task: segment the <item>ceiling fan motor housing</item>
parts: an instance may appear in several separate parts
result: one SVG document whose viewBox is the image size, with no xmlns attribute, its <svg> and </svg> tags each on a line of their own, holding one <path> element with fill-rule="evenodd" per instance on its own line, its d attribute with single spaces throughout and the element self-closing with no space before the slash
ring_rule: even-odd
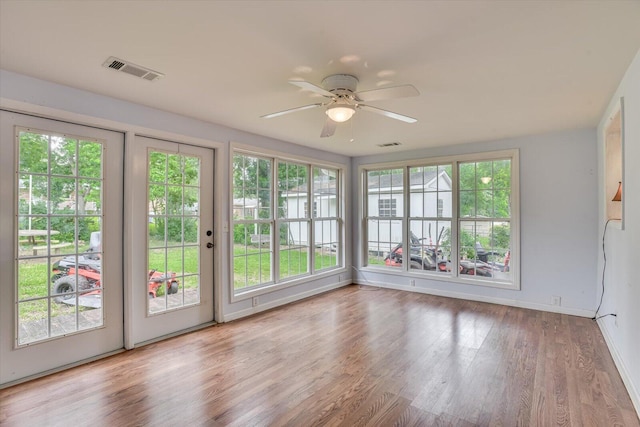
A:
<svg viewBox="0 0 640 427">
<path fill-rule="evenodd" d="M 358 80 L 355 76 L 344 74 L 334 74 L 336 75 L 331 75 L 325 78 L 322 82 L 323 87 L 328 91 L 332 92 L 341 91 L 355 92 L 358 84 Z"/>
</svg>

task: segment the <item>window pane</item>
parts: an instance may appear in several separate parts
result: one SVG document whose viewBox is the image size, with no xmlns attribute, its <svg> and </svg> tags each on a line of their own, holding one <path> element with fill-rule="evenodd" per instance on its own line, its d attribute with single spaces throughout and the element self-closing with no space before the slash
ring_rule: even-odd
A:
<svg viewBox="0 0 640 427">
<path fill-rule="evenodd" d="M 460 198 L 460 216 L 467 219 L 460 222 L 459 238 L 460 262 L 460 274 L 484 279 L 491 278 L 498 280 L 512 281 L 509 271 L 510 255 L 510 225 L 509 221 L 493 222 L 491 218 L 502 218 L 509 220 L 511 216 L 510 186 L 511 182 L 511 161 L 509 159 L 460 164 L 460 186 L 470 185 L 471 168 L 475 168 L 476 179 L 473 184 L 477 191 L 461 191 Z M 470 206 L 475 206 L 475 212 Z"/>
<path fill-rule="evenodd" d="M 76 160 L 77 140 L 73 139 L 68 139 L 52 135 L 50 148 L 51 160 L 50 166 L 52 175 L 60 175 L 71 176 L 76 175 Z"/>
<path fill-rule="evenodd" d="M 145 286 L 149 298 L 147 308 L 149 313 L 154 314 L 200 302 L 200 284 L 199 210 L 200 189 L 198 185 L 201 165 L 199 158 L 180 154 L 166 154 L 150 149 L 148 156 L 148 204 L 150 208 L 148 232 L 148 277 Z"/>
<path fill-rule="evenodd" d="M 494 193 L 493 204 L 494 202 L 494 218 L 511 218 L 511 203 L 510 198 L 511 192 L 507 190 L 495 190 Z"/>
<path fill-rule="evenodd" d="M 151 151 L 149 154 L 148 165 L 149 183 L 159 183 L 163 184 L 166 182 L 167 160 L 167 155 L 164 153 L 156 151 Z"/>
<path fill-rule="evenodd" d="M 426 270 L 442 274 L 450 274 L 451 268 L 451 243 L 450 239 L 451 233 L 451 225 L 450 221 L 422 220 L 414 220 L 410 222 L 410 233 L 411 255 L 409 268 L 416 270 Z"/>
<path fill-rule="evenodd" d="M 78 182 L 78 190 L 76 199 L 78 208 L 78 212 L 80 215 L 91 214 L 98 214 L 102 212 L 102 206 L 101 202 L 102 198 L 101 190 L 102 181 L 97 179 L 80 179 Z"/>
<path fill-rule="evenodd" d="M 37 174 L 48 174 L 49 144 L 49 136 L 47 135 L 28 132 L 19 132 L 19 139 L 20 143 L 19 150 L 19 170 Z"/>
<path fill-rule="evenodd" d="M 479 191 L 475 192 L 476 198 L 476 216 L 481 217 L 488 218 L 493 217 L 493 192 L 489 190 Z"/>
<path fill-rule="evenodd" d="M 314 179 L 312 183 L 313 203 L 309 213 L 313 219 L 314 237 L 314 271 L 318 271 L 330 268 L 334 268 L 340 265 L 340 260 L 338 256 L 339 242 L 338 201 L 338 171 L 334 169 L 314 167 L 313 172 Z M 315 218 L 325 218 L 321 220 Z M 309 207 L 305 208 L 309 211 Z"/>
<path fill-rule="evenodd" d="M 333 217 L 337 217 L 338 213 L 337 184 L 337 179 L 338 171 L 333 169 L 322 168 L 314 167 L 313 195 L 313 217 L 324 218 Z"/>
<path fill-rule="evenodd" d="M 298 276 L 309 272 L 309 262 L 308 227 L 308 222 L 304 221 L 296 221 L 292 222 L 285 222 L 280 225 L 280 230 L 279 261 L 280 259 L 279 270 L 280 278 Z"/>
<path fill-rule="evenodd" d="M 299 164 L 284 162 L 278 162 L 278 214 L 279 218 L 291 219 L 308 217 L 309 213 L 305 208 L 308 202 L 308 191 L 307 167 Z"/>
<path fill-rule="evenodd" d="M 200 158 L 192 156 L 183 156 L 183 168 L 184 184 L 191 186 L 199 186 L 200 180 Z"/>
<path fill-rule="evenodd" d="M 475 184 L 477 189 L 489 189 L 493 187 L 492 179 L 493 181 L 492 161 L 486 162 L 480 162 L 476 163 L 476 182 Z"/>
<path fill-rule="evenodd" d="M 440 218 L 446 217 L 447 219 L 452 217 L 452 191 L 439 191 L 438 196 L 438 201 L 437 216 Z"/>
<path fill-rule="evenodd" d="M 266 222 L 257 222 L 258 219 L 268 220 L 272 218 L 271 203 L 272 194 L 271 160 L 256 157 L 242 154 L 234 154 L 232 167 L 233 171 L 233 233 L 234 249 L 233 256 L 234 278 L 234 290 L 238 291 L 272 282 L 272 268 L 271 263 L 273 246 L 272 239 L 271 224 Z M 281 209 L 284 211 L 285 192 L 278 192 Z M 286 180 L 288 171 L 286 167 L 281 171 Z M 291 174 L 296 175 L 297 169 L 293 165 Z"/>
<path fill-rule="evenodd" d="M 31 174 L 21 174 L 19 178 L 19 213 L 31 215 L 40 214 L 47 214 L 48 210 L 48 180 L 46 176 L 43 176 Z"/>
<path fill-rule="evenodd" d="M 402 264 L 402 221 L 398 220 L 385 220 L 369 219 L 367 224 L 368 232 L 368 239 L 367 243 L 368 251 L 368 265 L 375 265 L 391 267 L 400 267 Z"/>
<path fill-rule="evenodd" d="M 390 170 L 369 171 L 367 174 L 368 190 L 368 198 L 367 205 L 369 217 L 395 217 L 403 215 L 403 194 L 404 190 L 403 183 L 403 169 L 388 169 Z"/>
<path fill-rule="evenodd" d="M 52 177 L 50 179 L 50 189 L 49 204 L 51 209 L 51 213 L 70 214 L 76 214 L 76 198 L 77 194 L 76 189 L 76 180 L 72 178 Z"/>
<path fill-rule="evenodd" d="M 101 326 L 103 322 L 101 297 L 103 288 L 101 239 L 102 219 L 102 144 L 55 135 L 23 131 L 19 131 L 19 140 L 18 219 L 16 277 L 15 289 L 17 312 L 18 346 Z"/>
<path fill-rule="evenodd" d="M 22 345 L 45 339 L 49 337 L 49 320 L 48 299 L 40 299 L 38 300 L 20 302 L 18 305 L 18 345 Z"/>
<path fill-rule="evenodd" d="M 475 185 L 476 181 L 475 176 L 475 163 L 461 163 L 459 166 L 459 190 L 463 191 L 466 190 L 475 190 Z"/>
<path fill-rule="evenodd" d="M 460 217 L 474 217 L 476 213 L 476 191 L 460 191 L 459 207 L 460 213 Z"/>
<path fill-rule="evenodd" d="M 498 189 L 510 189 L 511 185 L 511 160 L 498 160 L 493 162 L 493 188 Z"/>
<path fill-rule="evenodd" d="M 178 154 L 168 154 L 167 157 L 167 163 L 166 182 L 170 184 L 183 185 L 182 161 L 183 156 Z"/>
<path fill-rule="evenodd" d="M 80 141 L 79 145 L 78 168 L 78 175 L 82 177 L 102 179 L 102 169 L 100 166 L 102 162 L 102 145 L 96 142 Z"/>
<path fill-rule="evenodd" d="M 493 222 L 491 232 L 491 240 L 485 249 L 483 256 L 493 269 L 493 274 L 496 279 L 508 280 L 512 280 L 512 276 L 510 271 L 511 253 L 511 224 L 507 222 Z"/>
<path fill-rule="evenodd" d="M 242 290 L 249 287 L 268 283 L 272 281 L 272 272 L 271 265 L 272 251 L 270 225 L 257 223 L 243 223 L 241 224 L 234 224 L 234 247 L 233 252 L 234 290 Z"/>
<path fill-rule="evenodd" d="M 167 215 L 182 215 L 183 211 L 183 187 L 176 185 L 166 185 L 167 207 Z"/>
<path fill-rule="evenodd" d="M 338 258 L 337 254 L 339 242 L 338 241 L 338 220 L 324 220 L 315 222 L 315 244 L 314 261 L 316 271 L 322 269 L 336 267 L 338 264 Z"/>
</svg>

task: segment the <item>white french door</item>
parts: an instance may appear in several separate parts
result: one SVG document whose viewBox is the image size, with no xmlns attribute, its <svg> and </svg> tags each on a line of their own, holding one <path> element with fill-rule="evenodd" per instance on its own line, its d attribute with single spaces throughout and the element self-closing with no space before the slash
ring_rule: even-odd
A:
<svg viewBox="0 0 640 427">
<path fill-rule="evenodd" d="M 132 317 L 127 342 L 128 347 L 209 322 L 214 319 L 213 280 L 213 183 L 214 153 L 211 149 L 137 136 L 132 150 L 133 162 L 133 175 L 131 228 L 132 232 L 130 244 L 131 252 L 130 292 Z"/>
<path fill-rule="evenodd" d="M 124 134 L 4 111 L 0 111 L 0 176 L 2 184 L 0 188 L 0 279 L 0 384 L 5 384 L 123 348 L 123 322 L 122 203 Z"/>
</svg>

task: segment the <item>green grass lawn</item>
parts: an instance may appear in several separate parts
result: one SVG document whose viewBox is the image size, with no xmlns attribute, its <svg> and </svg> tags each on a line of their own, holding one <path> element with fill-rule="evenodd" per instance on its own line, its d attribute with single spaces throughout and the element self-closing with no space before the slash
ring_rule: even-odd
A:
<svg viewBox="0 0 640 427">
<path fill-rule="evenodd" d="M 150 268 L 162 272 L 175 272 L 184 288 L 198 288 L 198 277 L 194 274 L 199 271 L 198 264 L 198 247 L 190 247 L 184 248 L 184 257 L 181 247 L 165 249 L 156 248 L 162 243 L 152 241 L 148 259 Z M 271 262 L 271 255 L 268 248 L 249 247 L 245 249 L 244 245 L 234 245 L 234 285 L 236 289 L 245 288 L 272 280 L 270 268 Z M 49 265 L 41 260 L 20 260 L 18 264 L 18 299 L 23 300 L 47 297 L 49 277 L 48 273 Z M 280 253 L 280 278 L 292 277 L 304 274 L 308 271 L 307 248 L 283 248 Z M 328 268 L 336 266 L 336 254 L 331 252 L 322 252 L 316 251 L 315 256 L 316 269 Z M 165 293 L 160 291 L 158 295 Z"/>
<path fill-rule="evenodd" d="M 273 280 L 271 273 L 271 254 L 268 247 L 261 247 L 238 245 L 234 245 L 234 257 L 233 261 L 234 273 L 234 289 L 243 289 Z M 302 275 L 308 273 L 308 247 L 280 247 L 279 265 L 280 279 Z M 315 251 L 315 263 L 316 269 L 335 267 L 337 262 L 337 254 L 330 252 Z"/>
<path fill-rule="evenodd" d="M 18 273 L 18 299 L 21 300 L 42 297 L 46 297 L 48 293 L 46 284 L 48 280 L 48 264 L 44 262 L 40 262 L 33 260 L 25 261 L 19 261 L 17 275 Z"/>
</svg>

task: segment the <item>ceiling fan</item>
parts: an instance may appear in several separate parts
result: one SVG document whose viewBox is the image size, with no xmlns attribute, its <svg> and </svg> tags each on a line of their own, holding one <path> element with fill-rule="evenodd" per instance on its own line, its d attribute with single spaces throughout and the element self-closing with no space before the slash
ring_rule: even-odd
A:
<svg viewBox="0 0 640 427">
<path fill-rule="evenodd" d="M 334 134 L 337 123 L 348 121 L 358 109 L 368 111 L 408 123 L 416 123 L 417 119 L 361 103 L 366 102 L 405 97 L 418 96 L 418 91 L 413 85 L 401 85 L 357 92 L 358 79 L 354 76 L 345 74 L 336 74 L 326 77 L 322 82 L 322 88 L 306 81 L 288 80 L 291 84 L 316 93 L 328 98 L 325 102 L 311 104 L 261 116 L 263 118 L 272 118 L 295 112 L 313 108 L 326 106 L 327 119 L 321 133 L 320 137 L 328 137 Z"/>
</svg>

